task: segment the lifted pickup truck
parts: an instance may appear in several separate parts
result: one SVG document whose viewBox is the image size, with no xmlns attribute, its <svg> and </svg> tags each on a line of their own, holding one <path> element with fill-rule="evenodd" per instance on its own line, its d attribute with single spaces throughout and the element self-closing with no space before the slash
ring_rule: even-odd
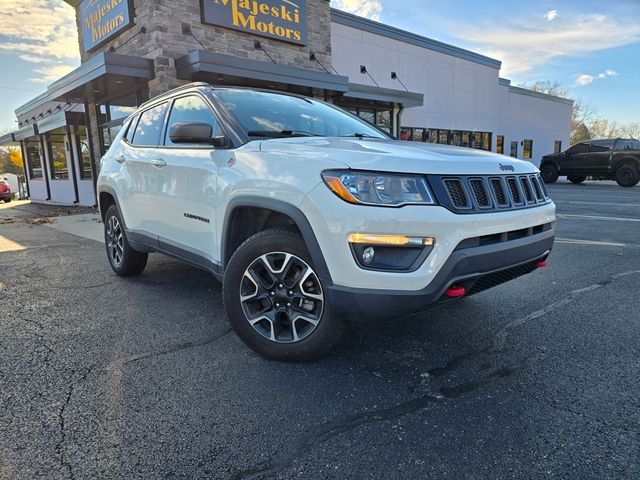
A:
<svg viewBox="0 0 640 480">
<path fill-rule="evenodd" d="M 607 139 L 603 140 L 592 140 L 576 144 L 564 152 L 543 156 L 540 168 L 542 177 L 545 183 L 555 183 L 559 176 L 566 176 L 569 181 L 578 184 L 583 182 L 589 176 L 596 180 L 614 180 L 622 187 L 632 187 L 640 182 L 640 141 L 633 139 Z"/>
</svg>

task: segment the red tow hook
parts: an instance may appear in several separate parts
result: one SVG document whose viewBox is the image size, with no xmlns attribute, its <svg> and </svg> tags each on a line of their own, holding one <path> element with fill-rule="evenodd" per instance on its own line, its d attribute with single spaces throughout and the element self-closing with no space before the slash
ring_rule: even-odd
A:
<svg viewBox="0 0 640 480">
<path fill-rule="evenodd" d="M 541 260 L 537 262 L 536 267 L 539 268 L 543 268 L 547 266 L 547 261 L 545 260 Z"/>
<path fill-rule="evenodd" d="M 467 290 L 463 287 L 458 285 L 452 285 L 444 292 L 444 296 L 446 296 L 452 298 L 456 298 L 464 296 Z"/>
</svg>

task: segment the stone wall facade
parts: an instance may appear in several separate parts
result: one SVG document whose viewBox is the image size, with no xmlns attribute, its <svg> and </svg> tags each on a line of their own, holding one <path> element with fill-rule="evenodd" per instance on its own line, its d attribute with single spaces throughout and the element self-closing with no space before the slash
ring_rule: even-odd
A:
<svg viewBox="0 0 640 480">
<path fill-rule="evenodd" d="M 271 62 L 264 52 L 254 48 L 254 40 L 260 40 L 264 49 L 277 63 L 294 67 L 319 71 L 325 71 L 317 62 L 310 60 L 310 53 L 315 53 L 318 60 L 327 68 L 331 68 L 331 16 L 329 0 L 307 0 L 308 20 L 308 44 L 303 46 L 202 23 L 200 0 L 133 0 L 134 25 L 90 53 L 84 53 L 79 15 L 76 16 L 82 63 L 100 52 L 111 51 L 116 53 L 153 59 L 155 68 L 155 79 L 149 83 L 149 92 L 152 97 L 187 82 L 176 79 L 175 59 L 195 50 L 206 50 L 258 61 Z"/>
</svg>

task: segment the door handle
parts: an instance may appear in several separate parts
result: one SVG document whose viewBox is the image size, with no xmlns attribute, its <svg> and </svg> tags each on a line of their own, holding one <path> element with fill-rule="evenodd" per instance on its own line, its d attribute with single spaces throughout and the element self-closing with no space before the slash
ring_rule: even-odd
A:
<svg viewBox="0 0 640 480">
<path fill-rule="evenodd" d="M 125 162 L 126 159 L 125 159 L 124 155 L 117 155 L 115 158 L 116 161 L 121 164 Z"/>
<path fill-rule="evenodd" d="M 165 160 L 161 159 L 152 159 L 150 163 L 155 166 L 158 167 L 163 167 L 167 165 L 167 163 Z"/>
</svg>

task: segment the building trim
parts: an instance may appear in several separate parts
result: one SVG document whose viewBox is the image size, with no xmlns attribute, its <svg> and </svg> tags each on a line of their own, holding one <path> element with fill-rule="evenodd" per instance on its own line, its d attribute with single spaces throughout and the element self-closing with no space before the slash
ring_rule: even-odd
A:
<svg viewBox="0 0 640 480">
<path fill-rule="evenodd" d="M 81 112 L 76 112 L 60 111 L 37 122 L 38 132 L 41 134 L 70 125 L 80 125 L 83 121 L 83 116 Z"/>
<path fill-rule="evenodd" d="M 348 77 L 311 70 L 297 68 L 284 65 L 246 59 L 224 54 L 202 50 L 195 50 L 175 60 L 178 78 L 186 80 L 200 80 L 209 75 L 224 75 L 268 82 L 280 83 L 340 92 L 348 91 Z"/>
<path fill-rule="evenodd" d="M 0 136 L 0 146 L 10 145 L 11 144 L 15 143 L 15 140 L 13 136 L 13 133 L 9 133 L 4 135 Z"/>
<path fill-rule="evenodd" d="M 380 23 L 335 9 L 331 9 L 331 21 L 335 23 L 389 38 L 395 40 L 466 60 L 497 69 L 501 69 L 501 61 L 467 50 L 426 37 Z"/>
<path fill-rule="evenodd" d="M 509 92 L 511 93 L 529 96 L 561 103 L 568 105 L 573 106 L 574 102 L 573 100 L 556 96 L 551 95 L 542 93 L 519 87 L 509 86 Z"/>
<path fill-rule="evenodd" d="M 499 85 L 502 86 L 510 86 L 511 84 L 511 80 L 504 78 L 499 77 Z"/>
<path fill-rule="evenodd" d="M 415 107 L 424 105 L 424 95 L 420 93 L 392 89 L 367 85 L 353 83 L 349 83 L 349 91 L 342 94 L 345 97 L 400 104 L 404 107 Z"/>
</svg>

